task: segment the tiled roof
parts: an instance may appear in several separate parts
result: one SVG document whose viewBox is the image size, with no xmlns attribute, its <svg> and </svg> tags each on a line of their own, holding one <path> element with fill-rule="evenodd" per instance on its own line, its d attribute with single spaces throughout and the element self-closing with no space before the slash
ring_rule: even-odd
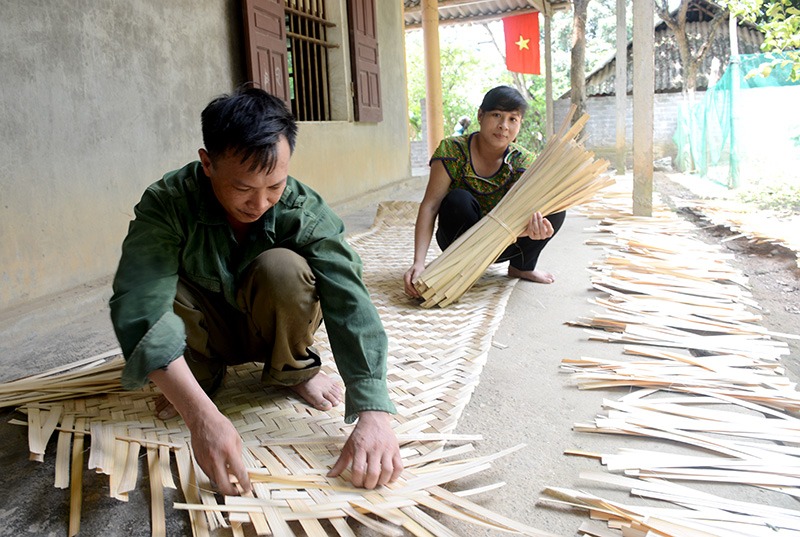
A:
<svg viewBox="0 0 800 537">
<path fill-rule="evenodd" d="M 673 32 L 663 22 L 655 28 L 654 44 L 655 66 L 655 93 L 680 92 L 683 84 L 680 56 Z M 701 91 L 707 89 L 710 76 L 714 81 L 720 77 L 728 63 L 730 55 L 730 45 L 727 24 L 722 24 L 717 28 L 709 51 L 704 57 L 698 70 L 696 89 Z M 615 79 L 616 57 L 610 59 L 586 77 L 586 96 L 611 95 L 615 94 Z M 740 25 L 738 28 L 739 54 L 759 53 L 764 37 L 762 33 L 750 25 Z M 687 22 L 687 34 L 689 38 L 690 47 L 695 50 L 708 39 L 712 25 L 710 21 Z M 633 73 L 632 43 L 629 41 L 627 49 L 627 91 L 631 93 Z"/>
<path fill-rule="evenodd" d="M 505 16 L 534 11 L 549 13 L 556 11 L 571 9 L 571 2 L 567 0 L 439 0 L 439 18 L 440 24 L 451 24 L 466 23 L 499 19 Z M 404 21 L 406 29 L 421 27 L 421 0 L 404 0 Z"/>
</svg>

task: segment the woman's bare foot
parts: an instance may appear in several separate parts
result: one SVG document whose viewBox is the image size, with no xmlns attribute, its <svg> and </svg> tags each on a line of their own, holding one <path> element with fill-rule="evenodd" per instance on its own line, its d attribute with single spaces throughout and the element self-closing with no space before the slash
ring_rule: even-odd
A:
<svg viewBox="0 0 800 537">
<path fill-rule="evenodd" d="M 168 420 L 178 415 L 177 411 L 174 407 L 164 395 L 160 395 L 156 398 L 155 405 L 155 412 L 157 417 L 162 420 Z"/>
<path fill-rule="evenodd" d="M 293 391 L 313 407 L 319 410 L 328 410 L 342 402 L 343 398 L 343 394 L 341 386 L 336 380 L 321 372 L 310 379 L 297 385 L 289 387 Z"/>
<path fill-rule="evenodd" d="M 518 278 L 527 280 L 538 283 L 549 284 L 554 282 L 555 280 L 554 276 L 548 272 L 536 270 L 528 271 L 523 271 L 509 265 L 508 272 L 508 276 L 512 278 Z"/>
</svg>

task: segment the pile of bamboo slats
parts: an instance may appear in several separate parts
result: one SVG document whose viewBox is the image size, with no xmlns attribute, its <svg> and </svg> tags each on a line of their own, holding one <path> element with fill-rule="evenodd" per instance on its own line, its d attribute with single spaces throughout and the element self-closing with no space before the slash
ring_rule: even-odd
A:
<svg viewBox="0 0 800 537">
<path fill-rule="evenodd" d="M 613 178 L 601 175 L 610 164 L 605 160 L 595 160 L 593 153 L 587 151 L 575 140 L 588 119 L 587 115 L 582 116 L 571 128 L 567 129 L 574 111 L 574 107 L 558 134 L 552 137 L 532 166 L 526 170 L 499 203 L 483 218 L 463 234 L 423 271 L 414 283 L 424 300 L 422 306 L 427 308 L 436 305 L 444 307 L 459 299 L 480 277 L 508 246 L 514 243 L 525 229 L 533 213 L 538 210 L 545 216 L 589 201 L 598 191 L 613 184 Z"/>
<path fill-rule="evenodd" d="M 589 509 L 593 519 L 606 521 L 606 528 L 588 524 L 579 530 L 587 536 L 723 536 L 800 535 L 800 511 L 716 496 L 674 483 L 678 481 L 758 488 L 775 498 L 800 496 L 800 421 L 795 414 L 800 408 L 800 394 L 795 383 L 786 377 L 780 359 L 791 351 L 784 340 L 800 336 L 770 331 L 759 324 L 762 320 L 743 275 L 726 264 L 730 256 L 694 237 L 693 227 L 658 209 L 655 219 L 633 217 L 620 196 L 614 196 L 604 208 L 602 201 L 582 208 L 602 221 L 594 228 L 604 235 L 590 242 L 604 248 L 604 257 L 590 266 L 592 286 L 602 294 L 590 301 L 601 310 L 570 324 L 587 328 L 592 340 L 625 343 L 626 359 L 568 358 L 561 361 L 580 389 L 631 388 L 635 390 L 617 400 L 604 399 L 602 411 L 590 422 L 574 424 L 574 431 L 606 434 L 669 443 L 670 449 L 635 449 L 623 447 L 615 453 L 593 453 L 575 449 L 564 453 L 599 460 L 612 474 L 581 475 L 596 482 L 626 486 L 637 497 L 676 503 L 678 508 L 632 505 L 573 490 L 549 487 L 543 502 Z"/>
<path fill-rule="evenodd" d="M 629 489 L 632 496 L 672 503 L 678 507 L 671 508 L 636 505 L 611 500 L 586 492 L 554 487 L 547 488 L 544 492 L 547 496 L 540 499 L 543 504 L 565 505 L 587 510 L 594 521 L 604 521 L 609 529 L 590 523 L 583 524 L 578 532 L 582 535 L 597 537 L 614 537 L 620 535 L 627 537 L 767 537 L 800 535 L 800 511 L 768 505 L 739 501 L 700 491 L 663 480 L 649 478 L 640 480 L 606 474 L 592 473 L 582 473 L 580 478 L 608 486 Z"/>
<path fill-rule="evenodd" d="M 627 386 L 700 395 L 718 395 L 761 404 L 768 407 L 788 411 L 800 410 L 800 396 L 796 389 L 796 384 L 783 375 L 781 367 L 747 359 L 739 355 L 712 355 L 696 357 L 668 351 L 649 353 L 643 348 L 638 350 L 638 354 L 644 354 L 663 359 L 651 360 L 616 360 L 587 358 L 563 360 L 563 368 L 575 372 L 574 379 L 580 389 L 594 389 Z"/>
<path fill-rule="evenodd" d="M 45 372 L 0 384 L 0 408 L 15 407 L 30 403 L 54 401 L 122 391 L 120 380 L 122 368 L 124 364 L 120 349 L 115 349 L 105 353 L 49 370 Z"/>
<path fill-rule="evenodd" d="M 135 391 L 118 391 L 120 361 L 106 394 L 92 379 L 109 364 L 99 357 L 60 372 L 73 378 L 78 370 L 84 383 L 73 393 L 93 396 L 32 403 L 25 391 L 33 388 L 33 377 L 2 393 L 24 405 L 31 457 L 38 460 L 51 455 L 48 439 L 57 437 L 55 486 L 70 489 L 70 536 L 80 530 L 81 512 L 92 508 L 88 495 L 84 498 L 84 471 L 107 474 L 109 495 L 124 501 L 148 475 L 152 535 L 165 535 L 165 489 L 179 489 L 184 499 L 174 507 L 187 511 L 193 535 L 252 534 L 252 530 L 277 535 L 355 535 L 347 520 L 355 520 L 381 535 L 454 536 L 446 526 L 449 517 L 475 524 L 479 528 L 538 536 L 549 535 L 482 508 L 465 496 L 494 490 L 494 484 L 453 494 L 441 485 L 486 469 L 496 456 L 468 459 L 474 437 L 453 433 L 477 383 L 515 281 L 493 268 L 473 289 L 473 300 L 446 309 L 422 310 L 401 292 L 402 269 L 412 244 L 417 203 L 393 203 L 381 206 L 373 229 L 349 240 L 365 263 L 364 279 L 389 336 L 388 387 L 398 411 L 393 422 L 407 470 L 398 483 L 372 491 L 353 489 L 347 480 L 326 478 L 353 426 L 344 424 L 342 405 L 325 412 L 313 409 L 286 391 L 265 389 L 261 383 L 261 364 L 244 364 L 230 369 L 222 387 L 213 400 L 242 435 L 244 459 L 254 485 L 254 498 L 215 496 L 210 481 L 194 460 L 188 429 L 179 418 L 165 422 L 154 417 L 156 390 L 151 386 Z M 315 344 L 323 359 L 324 372 L 336 376 L 324 325 Z M 45 399 L 67 397 L 58 391 L 60 375 L 56 373 L 42 375 L 53 388 L 34 390 Z M 445 515 L 435 520 L 423 510 L 432 510 Z"/>
</svg>

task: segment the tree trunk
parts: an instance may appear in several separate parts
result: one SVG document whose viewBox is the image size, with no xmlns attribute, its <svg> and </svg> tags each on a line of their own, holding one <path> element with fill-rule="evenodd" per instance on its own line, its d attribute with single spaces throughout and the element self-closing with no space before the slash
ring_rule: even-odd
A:
<svg viewBox="0 0 800 537">
<path fill-rule="evenodd" d="M 581 117 L 585 110 L 586 91 L 585 84 L 585 33 L 587 14 L 587 8 L 590 0 L 573 0 L 573 25 L 570 78 L 571 88 L 570 93 L 571 99 L 571 103 L 577 107 L 574 119 Z"/>
<path fill-rule="evenodd" d="M 704 57 L 709 50 L 717 30 L 721 23 L 727 16 L 727 12 L 719 8 L 711 20 L 711 27 L 704 43 L 692 51 L 687 33 L 687 12 L 692 0 L 682 0 L 674 15 L 669 11 L 667 0 L 655 0 L 657 14 L 667 25 L 673 33 L 679 52 L 683 77 L 682 92 L 688 103 L 693 104 L 697 81 L 698 70 Z"/>
</svg>

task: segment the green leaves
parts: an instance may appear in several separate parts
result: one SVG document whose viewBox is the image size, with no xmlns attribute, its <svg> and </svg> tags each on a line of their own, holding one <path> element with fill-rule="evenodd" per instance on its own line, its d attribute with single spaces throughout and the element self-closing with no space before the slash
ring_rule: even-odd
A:
<svg viewBox="0 0 800 537">
<path fill-rule="evenodd" d="M 786 58 L 773 61 L 748 74 L 749 78 L 757 75 L 769 76 L 774 68 L 791 64 L 790 77 L 792 81 L 800 81 L 800 0 L 720 0 L 720 5 L 724 6 L 733 14 L 756 25 L 764 34 L 765 38 L 761 48 L 765 52 L 784 52 Z"/>
</svg>

